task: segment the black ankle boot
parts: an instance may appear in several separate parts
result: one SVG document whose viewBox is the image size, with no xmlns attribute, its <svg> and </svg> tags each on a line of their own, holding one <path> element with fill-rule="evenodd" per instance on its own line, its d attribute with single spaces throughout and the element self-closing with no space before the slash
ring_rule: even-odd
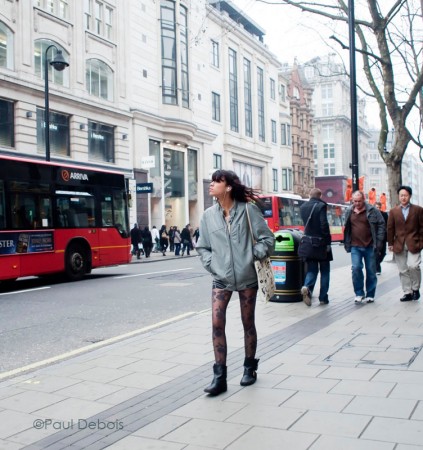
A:
<svg viewBox="0 0 423 450">
<path fill-rule="evenodd" d="M 244 373 L 240 383 L 241 386 L 248 386 L 253 384 L 256 382 L 257 376 L 256 369 L 257 371 L 259 359 L 250 358 L 246 357 L 244 361 Z"/>
<path fill-rule="evenodd" d="M 227 366 L 220 364 L 214 364 L 213 369 L 214 377 L 211 383 L 208 387 L 203 390 L 212 396 L 215 396 L 227 391 Z"/>
</svg>

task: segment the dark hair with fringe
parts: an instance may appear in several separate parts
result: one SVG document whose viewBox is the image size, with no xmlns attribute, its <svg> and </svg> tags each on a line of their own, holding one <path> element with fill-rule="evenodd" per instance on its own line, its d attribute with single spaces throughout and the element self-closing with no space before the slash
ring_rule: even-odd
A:
<svg viewBox="0 0 423 450">
<path fill-rule="evenodd" d="M 235 172 L 229 170 L 225 170 L 219 169 L 214 172 L 212 176 L 212 181 L 219 182 L 225 181 L 227 185 L 231 187 L 231 189 L 229 192 L 231 197 L 235 200 L 239 202 L 247 202 L 252 201 L 256 203 L 260 203 L 260 199 L 258 197 L 258 192 L 253 189 L 242 184 L 238 176 Z"/>
<path fill-rule="evenodd" d="M 398 193 L 398 195 L 401 190 L 405 190 L 410 194 L 408 195 L 412 196 L 412 188 L 409 186 L 403 185 L 398 188 L 397 193 Z"/>
</svg>

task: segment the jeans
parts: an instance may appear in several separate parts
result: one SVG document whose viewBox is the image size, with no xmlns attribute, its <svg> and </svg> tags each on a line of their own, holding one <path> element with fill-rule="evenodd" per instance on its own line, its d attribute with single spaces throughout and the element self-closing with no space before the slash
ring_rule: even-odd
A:
<svg viewBox="0 0 423 450">
<path fill-rule="evenodd" d="M 187 255 L 190 255 L 190 250 L 191 246 L 189 242 L 188 241 L 184 241 L 182 247 L 182 254 L 184 254 L 186 249 L 187 252 Z"/>
<path fill-rule="evenodd" d="M 175 251 L 175 256 L 179 256 L 181 247 L 181 243 L 174 243 Z"/>
<path fill-rule="evenodd" d="M 375 297 L 377 283 L 376 268 L 376 256 L 375 251 L 372 246 L 368 247 L 358 247 L 352 246 L 351 249 L 352 273 L 352 278 L 354 290 L 356 296 L 365 296 L 373 298 Z M 365 294 L 364 289 L 363 260 L 364 258 L 364 262 L 366 271 L 366 290 L 367 294 Z"/>
<path fill-rule="evenodd" d="M 304 284 L 309 290 L 312 293 L 314 289 L 319 271 L 319 265 L 320 267 L 320 286 L 319 301 L 324 301 L 328 300 L 328 294 L 330 278 L 330 261 L 323 261 L 307 260 L 307 271 L 305 279 Z"/>
</svg>

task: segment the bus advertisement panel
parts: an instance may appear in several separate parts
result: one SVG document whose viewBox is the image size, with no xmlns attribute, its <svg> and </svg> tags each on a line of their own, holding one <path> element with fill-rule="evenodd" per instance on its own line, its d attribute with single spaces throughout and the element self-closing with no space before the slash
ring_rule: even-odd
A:
<svg viewBox="0 0 423 450">
<path fill-rule="evenodd" d="M 72 280 L 78 280 L 94 268 L 127 263 L 130 261 L 130 235 L 128 217 L 128 190 L 124 174 L 118 172 L 98 170 L 90 168 L 11 157 L 0 156 L 0 280 L 13 280 L 20 277 L 42 275 L 63 272 Z"/>
<path fill-rule="evenodd" d="M 285 229 L 294 229 L 304 231 L 304 225 L 300 213 L 300 208 L 302 204 L 309 200 L 293 195 L 261 195 L 259 206 L 267 223 L 272 232 Z M 330 230 L 333 242 L 339 242 L 343 240 L 344 222 L 346 207 L 345 205 L 335 204 L 328 203 L 327 214 Z"/>
</svg>

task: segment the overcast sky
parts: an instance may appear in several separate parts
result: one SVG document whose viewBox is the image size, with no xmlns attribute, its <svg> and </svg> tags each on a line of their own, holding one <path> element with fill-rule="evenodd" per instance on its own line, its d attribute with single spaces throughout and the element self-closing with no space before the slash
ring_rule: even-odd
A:
<svg viewBox="0 0 423 450">
<path fill-rule="evenodd" d="M 304 63 L 317 56 L 323 56 L 329 53 L 335 52 L 342 58 L 349 72 L 349 51 L 340 49 L 339 44 L 328 38 L 336 32 L 337 36 L 342 38 L 344 42 L 348 44 L 348 25 L 331 21 L 322 17 L 305 13 L 294 7 L 287 5 L 271 5 L 253 0 L 232 0 L 240 9 L 265 31 L 264 41 L 271 52 L 275 54 L 280 61 L 292 65 L 296 57 L 299 64 Z M 377 107 L 374 100 L 366 98 L 366 111 L 369 124 L 374 127 L 380 126 Z M 357 58 L 357 81 L 360 82 L 360 71 L 359 66 L 361 61 Z M 359 92 L 358 93 L 359 98 L 364 96 Z M 330 25 L 332 30 L 325 26 Z"/>
<path fill-rule="evenodd" d="M 301 11 L 294 7 L 286 5 L 270 5 L 259 2 L 255 0 L 233 0 L 235 4 L 239 7 L 265 31 L 264 41 L 281 62 L 285 62 L 292 64 L 296 57 L 301 64 L 320 54 L 324 55 L 332 50 L 327 44 L 333 45 L 337 43 L 328 39 L 332 32 L 324 27 L 324 20 Z M 345 31 L 348 31 L 345 26 Z M 348 54 L 346 56 L 348 60 Z"/>
<path fill-rule="evenodd" d="M 349 72 L 349 50 L 342 50 L 334 40 L 329 39 L 330 35 L 335 34 L 348 44 L 348 25 L 332 21 L 328 19 L 307 13 L 303 13 L 297 8 L 287 5 L 270 5 L 254 0 L 231 0 L 251 19 L 265 31 L 264 41 L 271 52 L 275 54 L 281 63 L 293 64 L 296 57 L 299 64 L 304 63 L 317 56 L 323 56 L 334 51 L 342 58 Z M 380 128 L 378 107 L 375 100 L 366 97 L 366 113 L 368 122 L 371 127 Z M 357 66 L 357 82 L 365 85 L 363 73 L 361 69 L 361 60 L 358 54 L 356 58 Z M 418 118 L 409 125 L 412 130 L 420 128 Z M 358 18 L 357 11 L 361 0 L 356 0 L 356 19 Z M 417 150 L 413 143 L 409 147 L 413 152 Z M 360 10 L 362 14 L 368 14 L 367 8 Z M 381 2 L 382 5 L 388 8 L 389 4 Z M 362 93 L 358 91 L 358 96 L 363 97 Z M 401 72 L 396 70 L 397 76 Z M 329 25 L 332 29 L 325 26 Z"/>
</svg>

